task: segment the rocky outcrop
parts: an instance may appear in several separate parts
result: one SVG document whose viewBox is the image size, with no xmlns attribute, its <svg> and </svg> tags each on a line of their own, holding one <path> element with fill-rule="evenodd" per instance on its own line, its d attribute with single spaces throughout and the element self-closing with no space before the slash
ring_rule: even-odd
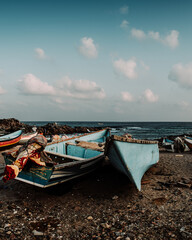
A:
<svg viewBox="0 0 192 240">
<path fill-rule="evenodd" d="M 73 128 L 69 126 L 65 125 L 59 125 L 56 123 L 49 123 L 43 126 L 38 126 L 37 128 L 37 132 L 42 133 L 46 136 L 47 135 L 63 134 L 82 133 L 87 133 L 91 131 L 95 131 L 100 129 L 102 128 L 88 127 L 90 128 L 84 127 L 75 127 Z M 20 129 L 21 129 L 26 133 L 34 131 L 32 129 L 34 126 L 29 125 L 22 123 L 18 120 L 14 118 L 10 118 L 8 119 L 0 119 L 0 131 L 3 132 L 7 133 L 16 131 Z"/>
<path fill-rule="evenodd" d="M 27 125 L 22 123 L 18 120 L 14 118 L 10 118 L 8 119 L 0 119 L 0 131 L 9 132 L 13 132 L 18 130 L 21 129 L 25 132 L 31 132 L 32 130 L 32 126 Z"/>
</svg>

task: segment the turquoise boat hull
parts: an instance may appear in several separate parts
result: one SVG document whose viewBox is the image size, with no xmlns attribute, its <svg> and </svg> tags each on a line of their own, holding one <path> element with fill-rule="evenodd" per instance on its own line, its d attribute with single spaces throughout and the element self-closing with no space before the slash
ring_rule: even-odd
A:
<svg viewBox="0 0 192 240">
<path fill-rule="evenodd" d="M 145 172 L 151 167 L 158 162 L 159 158 L 158 142 L 154 141 L 140 140 L 129 139 L 125 137 L 123 137 L 112 135 L 107 141 L 105 154 L 108 156 L 111 163 L 115 168 L 124 174 L 129 177 L 129 178 L 135 185 L 140 192 L 141 189 L 141 180 Z"/>
<path fill-rule="evenodd" d="M 47 166 L 40 166 L 33 163 L 29 161 L 24 168 L 19 174 L 15 179 L 21 181 L 43 188 L 50 187 L 61 183 L 66 182 L 84 175 L 89 173 L 93 171 L 100 166 L 105 157 L 103 152 L 88 147 L 84 147 L 76 145 L 76 141 L 96 142 L 100 143 L 106 140 L 110 133 L 109 129 L 104 129 L 99 131 L 98 131 L 76 137 L 71 138 L 57 143 L 50 144 L 45 148 L 47 156 L 53 160 L 45 165 Z M 4 158 L 6 165 L 11 164 L 16 160 L 9 153 L 3 153 Z M 44 159 L 46 163 L 46 156 L 42 156 L 42 160 Z"/>
<path fill-rule="evenodd" d="M 94 142 L 103 143 L 101 142 L 106 142 L 107 137 L 111 136 L 110 135 L 110 130 L 107 128 L 105 129 L 94 132 L 89 133 L 77 136 L 72 138 L 66 139 L 62 141 L 60 141 L 56 143 L 50 143 L 46 146 L 45 151 L 58 153 L 61 154 L 66 154 L 66 147 L 65 147 L 68 142 L 74 143 L 78 140 L 81 141 Z"/>
</svg>

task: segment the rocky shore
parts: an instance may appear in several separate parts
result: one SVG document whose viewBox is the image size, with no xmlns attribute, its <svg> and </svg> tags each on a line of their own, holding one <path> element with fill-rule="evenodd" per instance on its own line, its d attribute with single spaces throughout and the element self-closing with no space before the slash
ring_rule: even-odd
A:
<svg viewBox="0 0 192 240">
<path fill-rule="evenodd" d="M 114 239 L 118 240 L 123 239 L 127 240 L 148 239 L 152 240 L 165 239 L 192 239 L 192 178 L 191 174 L 192 170 L 192 157 L 191 152 L 181 154 L 171 153 L 160 151 L 160 160 L 158 164 L 149 170 L 144 176 L 142 180 L 142 189 L 139 193 L 130 181 L 124 176 L 107 164 L 92 174 L 68 184 L 59 185 L 49 190 L 45 190 L 14 180 L 4 183 L 0 180 L 0 239 L 10 239 L 15 240 L 22 239 L 63 239 L 67 240 L 80 239 Z M 4 163 L 1 155 L 0 164 Z"/>
<path fill-rule="evenodd" d="M 37 126 L 37 132 L 42 133 L 46 136 L 47 135 L 63 134 L 82 133 L 86 133 L 90 131 L 95 131 L 101 129 L 100 127 L 88 127 L 90 128 L 84 127 L 75 127 L 73 128 L 69 126 L 65 125 L 59 125 L 56 123 L 49 123 L 43 126 Z M 22 129 L 24 133 L 32 132 L 34 126 L 22 123 L 19 120 L 12 118 L 8 119 L 0 119 L 0 132 L 2 132 L 2 134 L 8 133 L 16 131 L 20 129 Z"/>
</svg>

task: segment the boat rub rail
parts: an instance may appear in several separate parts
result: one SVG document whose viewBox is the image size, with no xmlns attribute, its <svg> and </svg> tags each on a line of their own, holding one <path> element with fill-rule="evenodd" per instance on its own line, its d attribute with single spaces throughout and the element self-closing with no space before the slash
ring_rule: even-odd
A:
<svg viewBox="0 0 192 240">
<path fill-rule="evenodd" d="M 125 137 L 114 135 L 113 135 L 109 138 L 119 141 L 121 141 L 133 143 L 148 144 L 158 144 L 158 141 L 144 140 L 137 139 L 133 139 Z"/>
</svg>

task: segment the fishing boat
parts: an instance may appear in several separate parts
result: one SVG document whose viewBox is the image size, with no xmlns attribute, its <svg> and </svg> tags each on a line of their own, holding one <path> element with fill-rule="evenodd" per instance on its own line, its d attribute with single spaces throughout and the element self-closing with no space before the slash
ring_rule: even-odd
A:
<svg viewBox="0 0 192 240">
<path fill-rule="evenodd" d="M 109 129 L 104 129 L 99 131 L 98 131 L 81 135 L 55 143 L 49 143 L 46 147 L 44 152 L 42 152 L 42 160 L 46 161 L 46 166 L 40 166 L 28 161 L 26 165 L 23 169 L 15 179 L 43 188 L 50 187 L 73 179 L 84 175 L 89 173 L 93 171 L 98 167 L 99 167 L 104 159 L 104 150 L 103 146 L 105 142 L 107 137 L 111 135 Z M 12 157 L 11 152 L 3 153 L 6 165 L 12 164 L 16 159 Z"/>
<path fill-rule="evenodd" d="M 162 144 L 162 148 L 163 146 L 167 151 L 171 152 L 175 152 L 174 147 L 174 141 L 171 140 L 167 138 L 163 138 Z"/>
<path fill-rule="evenodd" d="M 21 140 L 20 138 L 19 144 L 24 144 L 30 139 L 38 134 L 37 132 L 32 132 L 34 133 L 30 133 L 22 134 L 21 136 Z"/>
<path fill-rule="evenodd" d="M 173 140 L 171 140 L 167 138 L 163 138 L 162 145 L 166 150 L 166 151 L 173 152 L 186 152 L 191 150 L 189 148 L 185 141 L 185 138 L 183 140 L 181 137 L 177 137 Z M 186 137 L 186 139 L 189 139 L 190 141 L 190 137 Z M 192 137 L 191 140 L 192 142 Z"/>
<path fill-rule="evenodd" d="M 188 146 L 189 150 L 192 150 L 192 138 L 187 136 L 184 136 L 184 141 L 187 146 Z"/>
<path fill-rule="evenodd" d="M 111 163 L 115 168 L 126 175 L 135 185 L 140 192 L 141 188 L 141 180 L 145 172 L 152 166 L 157 163 L 159 159 L 159 155 L 158 142 L 154 141 L 142 140 L 132 139 L 125 136 L 119 136 L 113 135 L 107 139 L 105 153 L 108 156 Z"/>
<path fill-rule="evenodd" d="M 11 146 L 18 143 L 19 142 L 21 138 L 22 130 L 17 130 L 19 131 L 16 131 L 12 133 L 5 135 L 1 136 L 0 139 L 0 149 Z"/>
</svg>

